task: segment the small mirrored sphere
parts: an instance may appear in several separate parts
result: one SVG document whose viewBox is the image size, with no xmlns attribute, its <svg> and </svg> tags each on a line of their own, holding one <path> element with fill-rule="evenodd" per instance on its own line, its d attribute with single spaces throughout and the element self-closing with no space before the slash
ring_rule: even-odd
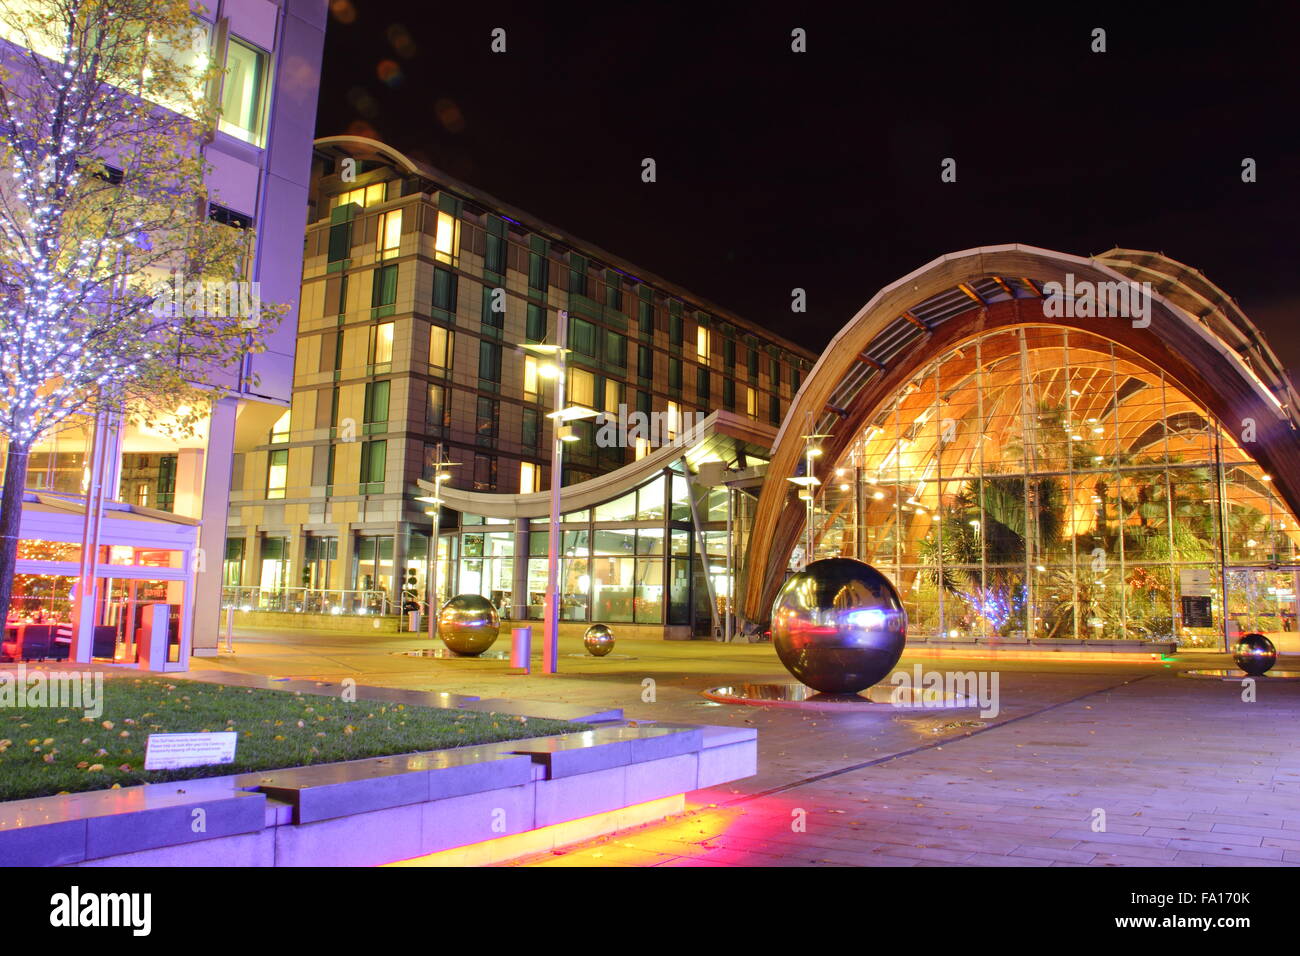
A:
<svg viewBox="0 0 1300 956">
<path fill-rule="evenodd" d="M 611 629 L 606 624 L 594 624 L 586 629 L 583 638 L 584 645 L 589 653 L 594 656 L 603 657 L 611 652 L 615 643 L 615 638 Z"/>
<path fill-rule="evenodd" d="M 1276 663 L 1277 653 L 1274 644 L 1262 634 L 1252 633 L 1242 637 L 1234 647 L 1234 658 L 1238 667 L 1248 675 L 1257 676 L 1263 675 Z"/>
<path fill-rule="evenodd" d="M 873 685 L 890 673 L 902 654 L 906 636 L 907 616 L 895 588 L 882 573 L 862 562 L 842 557 L 815 561 L 786 581 L 773 603 L 771 631 L 777 654 L 783 665 L 801 682 L 823 693 L 855 693 Z"/>
<path fill-rule="evenodd" d="M 500 631 L 499 617 L 496 609 L 488 599 L 476 594 L 456 595 L 445 603 L 440 612 L 438 622 L 439 636 L 447 647 L 455 653 L 466 656 L 476 656 L 486 650 L 496 641 Z"/>
</svg>

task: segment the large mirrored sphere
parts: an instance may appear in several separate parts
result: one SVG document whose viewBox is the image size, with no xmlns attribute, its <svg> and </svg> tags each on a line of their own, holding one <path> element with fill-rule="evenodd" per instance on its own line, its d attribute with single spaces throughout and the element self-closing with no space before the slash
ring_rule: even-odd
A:
<svg viewBox="0 0 1300 956">
<path fill-rule="evenodd" d="M 1257 676 L 1263 675 L 1276 663 L 1277 653 L 1274 644 L 1262 634 L 1252 633 L 1242 637 L 1234 647 L 1234 658 L 1238 667 L 1248 675 Z"/>
<path fill-rule="evenodd" d="M 438 622 L 439 635 L 446 646 L 455 653 L 466 656 L 476 656 L 486 650 L 497 640 L 500 628 L 497 610 L 488 599 L 476 594 L 465 594 L 452 597 L 441 609 Z"/>
<path fill-rule="evenodd" d="M 780 662 L 801 682 L 823 693 L 855 693 L 873 685 L 890 673 L 903 652 L 908 618 L 893 584 L 874 567 L 853 559 L 833 558 L 816 561 L 786 581 L 773 603 L 771 633 Z"/>
<path fill-rule="evenodd" d="M 594 624 L 586 629 L 583 638 L 584 645 L 589 653 L 594 656 L 603 657 L 611 652 L 615 643 L 614 633 L 606 624 Z"/>
</svg>

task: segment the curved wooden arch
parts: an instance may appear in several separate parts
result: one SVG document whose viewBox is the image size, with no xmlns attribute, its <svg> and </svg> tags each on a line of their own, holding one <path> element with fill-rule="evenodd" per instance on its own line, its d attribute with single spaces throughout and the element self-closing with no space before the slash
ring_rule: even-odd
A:
<svg viewBox="0 0 1300 956">
<path fill-rule="evenodd" d="M 1162 372 L 1183 392 L 1205 405 L 1219 422 L 1255 421 L 1256 442 L 1247 450 L 1273 476 L 1277 492 L 1295 514 L 1300 515 L 1300 442 L 1290 416 L 1238 356 L 1226 344 L 1153 288 L 1150 325 L 1139 329 L 1123 318 L 1047 318 L 1040 298 L 1010 299 L 975 307 L 942 323 L 919 339 L 860 389 L 821 445 L 823 451 L 814 468 L 822 480 L 873 415 L 927 363 L 986 332 L 1026 325 L 1047 325 L 1088 332 L 1126 348 L 1152 372 Z M 969 250 L 939 259 L 879 292 L 832 341 L 798 392 L 778 434 L 752 526 L 741 610 L 747 621 L 763 622 L 803 525 L 804 511 L 795 487 L 787 479 L 794 476 L 804 453 L 803 424 L 820 419 L 833 393 L 877 335 L 901 315 L 930 298 L 962 284 L 993 275 L 1023 276 L 1036 282 L 1065 281 L 1066 275 L 1097 282 L 1128 281 L 1101 261 L 1017 245 Z"/>
</svg>

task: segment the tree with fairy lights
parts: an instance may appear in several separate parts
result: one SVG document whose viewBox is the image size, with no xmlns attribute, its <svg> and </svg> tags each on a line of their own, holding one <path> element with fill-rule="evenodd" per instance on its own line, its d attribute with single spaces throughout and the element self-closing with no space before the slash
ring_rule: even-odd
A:
<svg viewBox="0 0 1300 956">
<path fill-rule="evenodd" d="M 10 605 L 26 471 L 33 445 L 71 419 L 121 412 L 156 428 L 162 421 L 184 431 L 204 419 L 246 354 L 261 350 L 263 333 L 284 310 L 259 303 L 244 278 L 253 236 L 210 219 L 202 145 L 214 130 L 222 73 L 210 64 L 207 30 L 191 12 L 190 0 L 0 0 L 0 434 L 7 445 L 0 508 L 0 610 Z"/>
</svg>

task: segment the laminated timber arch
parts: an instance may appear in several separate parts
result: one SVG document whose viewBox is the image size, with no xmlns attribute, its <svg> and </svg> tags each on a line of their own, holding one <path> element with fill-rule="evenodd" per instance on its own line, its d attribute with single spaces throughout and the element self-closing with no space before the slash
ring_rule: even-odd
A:
<svg viewBox="0 0 1300 956">
<path fill-rule="evenodd" d="M 879 291 L 832 340 L 804 382 L 779 430 L 749 538 L 748 572 L 743 583 L 741 611 L 749 622 L 764 622 L 804 523 L 805 511 L 790 478 L 795 476 L 805 449 L 804 434 L 825 435 L 813 472 L 822 480 L 872 416 L 931 361 L 985 332 L 1025 325 L 1052 326 L 1089 332 L 1126 348 L 1153 372 L 1161 372 L 1235 433 L 1247 418 L 1256 423 L 1256 443 L 1242 445 L 1274 478 L 1275 489 L 1294 513 L 1300 514 L 1300 400 L 1282 366 L 1251 321 L 1225 293 L 1194 269 L 1156 253 L 1117 249 L 1090 259 L 1019 244 L 975 248 L 941 257 Z M 1069 275 L 1078 281 L 1151 283 L 1150 325 L 1136 329 L 1130 319 L 1050 317 L 1044 313 L 1043 285 L 1048 282 L 1066 282 Z"/>
</svg>

